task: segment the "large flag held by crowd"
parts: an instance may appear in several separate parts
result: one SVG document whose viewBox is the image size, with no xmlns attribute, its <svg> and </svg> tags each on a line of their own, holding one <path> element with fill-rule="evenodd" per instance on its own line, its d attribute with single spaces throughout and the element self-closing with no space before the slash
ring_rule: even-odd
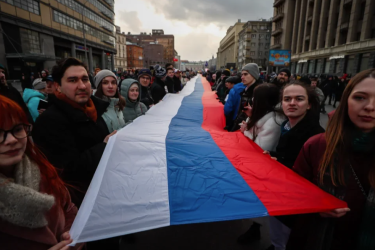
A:
<svg viewBox="0 0 375 250">
<path fill-rule="evenodd" d="M 168 94 L 163 101 L 150 109 L 144 116 L 140 117 L 111 137 L 79 212 L 70 231 L 74 244 L 91 241 L 138 232 L 171 225 L 241 219 L 268 216 L 320 212 L 345 207 L 345 203 L 335 198 L 263 153 L 259 147 L 241 133 L 229 133 L 223 130 L 225 122 L 222 105 L 216 99 L 215 93 L 211 91 L 210 84 L 200 77 L 194 77 L 179 94 Z"/>
</svg>

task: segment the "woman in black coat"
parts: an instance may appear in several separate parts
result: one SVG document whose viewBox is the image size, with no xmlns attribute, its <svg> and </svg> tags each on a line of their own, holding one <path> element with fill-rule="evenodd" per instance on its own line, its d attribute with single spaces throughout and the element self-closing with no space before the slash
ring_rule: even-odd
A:
<svg viewBox="0 0 375 250">
<path fill-rule="evenodd" d="M 292 168 L 303 146 L 308 139 L 317 134 L 324 133 L 324 129 L 320 126 L 318 117 L 319 111 L 319 100 L 314 90 L 309 86 L 300 82 L 295 82 L 285 86 L 282 92 L 282 100 L 281 102 L 283 111 L 288 120 L 281 124 L 281 135 L 277 146 L 276 151 L 266 152 L 277 159 L 281 163 L 288 168 Z M 290 229 L 274 217 L 270 217 L 270 237 L 272 243 L 276 249 L 285 249 L 289 237 Z"/>
</svg>

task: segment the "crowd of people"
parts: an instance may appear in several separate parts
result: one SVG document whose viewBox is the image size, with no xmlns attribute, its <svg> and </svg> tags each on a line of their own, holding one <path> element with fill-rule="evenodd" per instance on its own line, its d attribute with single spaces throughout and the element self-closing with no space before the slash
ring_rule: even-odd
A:
<svg viewBox="0 0 375 250">
<path fill-rule="evenodd" d="M 100 70 L 92 80 L 84 63 L 74 58 L 61 59 L 53 68 L 52 72 L 34 80 L 31 86 L 24 89 L 23 96 L 6 81 L 5 68 L 0 65 L 0 238 L 1 249 L 69 249 L 68 244 L 72 242 L 69 231 L 110 137 L 163 99 L 167 93 L 178 93 L 183 87 L 181 72 L 168 65 L 164 67 L 156 65 L 151 69 L 142 69 L 133 74 L 123 74 L 119 76 L 108 70 Z M 238 74 L 226 69 L 218 71 L 214 74 L 208 71 L 205 76 L 217 94 L 218 101 L 224 104 L 227 132 L 242 133 L 264 150 L 264 154 L 283 164 L 327 192 L 347 202 L 349 208 L 341 208 L 319 214 L 273 217 L 268 218 L 272 245 L 267 249 L 325 249 L 330 250 L 375 249 L 375 135 L 375 69 L 364 70 L 348 81 L 347 75 L 337 79 L 329 76 L 323 80 L 317 75 L 295 79 L 288 69 L 281 69 L 273 80 L 268 82 L 262 75 L 257 64 L 251 63 L 244 66 Z M 320 126 L 319 119 L 327 98 L 339 104 L 329 123 L 326 131 Z M 239 243 L 245 244 L 259 240 L 261 223 L 256 220 L 251 227 L 237 239 Z M 87 249 L 118 249 L 121 237 L 87 243 Z M 79 244 L 73 249 L 82 249 L 85 245 Z M 189 72 L 189 77 L 195 76 L 196 72 Z"/>
<path fill-rule="evenodd" d="M 267 249 L 328 249 L 332 250 L 347 249 L 375 249 L 375 198 L 374 194 L 375 182 L 375 69 L 366 70 L 355 75 L 352 79 L 346 74 L 339 78 L 328 75 L 326 77 L 315 75 L 301 77 L 297 80 L 288 69 L 282 69 L 273 80 L 267 83 L 260 76 L 258 65 L 252 63 L 244 66 L 241 73 L 241 81 L 233 86 L 226 69 L 215 73 L 211 81 L 212 89 L 218 92 L 219 99 L 222 103 L 219 92 L 227 92 L 228 96 L 224 101 L 224 113 L 226 117 L 226 129 L 231 132 L 241 131 L 247 137 L 261 147 L 267 155 L 299 174 L 332 195 L 347 202 L 349 208 L 341 208 L 323 213 L 294 216 L 269 217 L 269 228 L 272 245 Z M 256 219 L 250 229 L 238 238 L 238 243 L 247 244 L 260 239 L 260 224 Z M 329 105 L 340 103 L 336 111 L 332 114 L 326 132 L 319 123 L 320 112 L 325 113 L 326 98 L 329 98 Z M 232 77 L 240 78 L 240 74 Z"/>
</svg>

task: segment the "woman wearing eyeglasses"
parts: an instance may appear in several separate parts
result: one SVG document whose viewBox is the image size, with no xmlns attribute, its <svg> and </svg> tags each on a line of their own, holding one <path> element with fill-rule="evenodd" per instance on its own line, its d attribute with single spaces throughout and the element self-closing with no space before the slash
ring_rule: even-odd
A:
<svg viewBox="0 0 375 250">
<path fill-rule="evenodd" d="M 56 170 L 28 137 L 31 131 L 31 126 L 28 122 L 25 114 L 18 104 L 0 94 L 0 241 L 2 250 L 19 249 L 47 249 L 51 250 L 68 249 L 68 246 L 72 241 L 68 232 L 77 213 L 77 209 L 70 199 L 69 193 L 58 175 Z M 81 249 L 81 245 L 72 249 Z"/>
</svg>

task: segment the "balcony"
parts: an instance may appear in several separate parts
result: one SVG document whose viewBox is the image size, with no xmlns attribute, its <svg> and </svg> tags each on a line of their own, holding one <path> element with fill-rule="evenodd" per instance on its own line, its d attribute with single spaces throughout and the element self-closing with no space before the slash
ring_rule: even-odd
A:
<svg viewBox="0 0 375 250">
<path fill-rule="evenodd" d="M 281 48 L 281 44 L 275 44 L 270 47 L 271 51 L 273 49 L 280 49 Z"/>
<path fill-rule="evenodd" d="M 275 16 L 274 16 L 272 21 L 275 22 L 276 22 L 284 18 L 284 13 L 280 13 L 278 14 Z"/>
<path fill-rule="evenodd" d="M 275 0 L 273 7 L 277 7 L 281 5 L 281 4 L 285 2 L 285 0 Z"/>
<path fill-rule="evenodd" d="M 251 37 L 249 36 L 247 36 L 245 40 L 247 41 L 251 41 Z"/>
<path fill-rule="evenodd" d="M 282 28 L 277 28 L 276 30 L 272 32 L 272 36 L 275 36 L 281 34 L 283 30 Z"/>
</svg>

